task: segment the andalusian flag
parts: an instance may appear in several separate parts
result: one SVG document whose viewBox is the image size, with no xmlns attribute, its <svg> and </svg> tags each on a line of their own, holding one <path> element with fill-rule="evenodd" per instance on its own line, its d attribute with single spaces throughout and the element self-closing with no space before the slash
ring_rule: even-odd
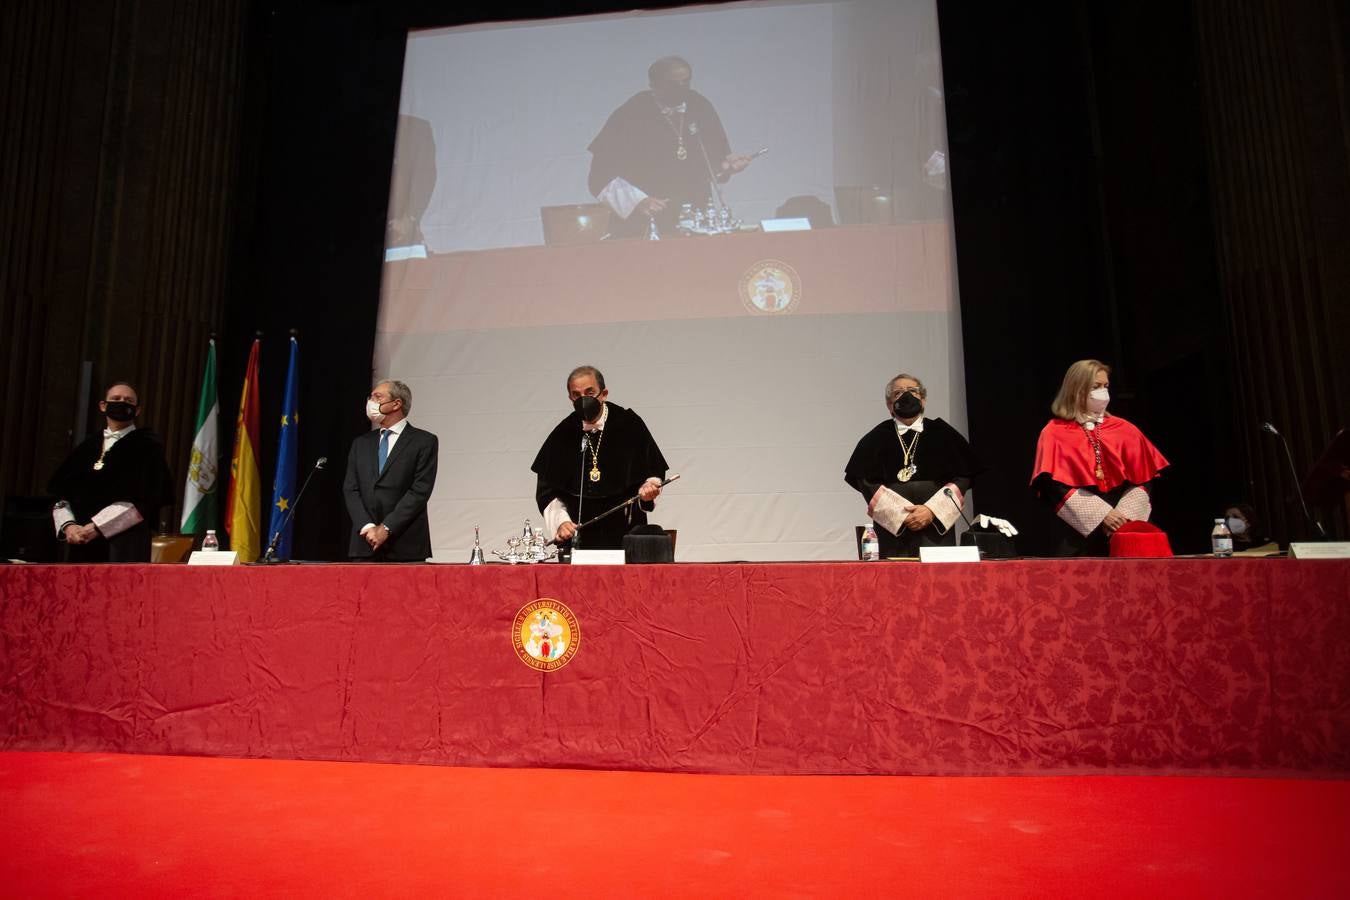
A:
<svg viewBox="0 0 1350 900">
<path fill-rule="evenodd" d="M 256 456 L 259 443 L 259 393 L 258 382 L 260 341 L 255 338 L 250 354 L 237 415 L 235 440 L 231 464 L 231 481 L 226 510 L 226 524 L 231 546 L 242 562 L 253 562 L 260 556 L 261 543 L 260 475 Z"/>
<path fill-rule="evenodd" d="M 275 559 L 290 560 L 293 519 L 288 513 L 296 498 L 296 474 L 298 451 L 298 342 L 293 335 L 290 339 L 290 359 L 280 423 L 280 431 L 270 523 L 267 532 L 268 540 L 282 531 L 275 547 Z"/>
<path fill-rule="evenodd" d="M 197 410 L 195 432 L 183 501 L 181 533 L 196 534 L 217 527 L 218 511 L 217 472 L 218 466 L 218 430 L 219 408 L 216 384 L 216 366 L 215 343 L 212 339 L 209 344 Z"/>
</svg>

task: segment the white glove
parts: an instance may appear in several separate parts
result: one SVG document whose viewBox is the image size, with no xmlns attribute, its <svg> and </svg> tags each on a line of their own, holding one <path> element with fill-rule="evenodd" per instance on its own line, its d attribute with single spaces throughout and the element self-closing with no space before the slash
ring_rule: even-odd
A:
<svg viewBox="0 0 1350 900">
<path fill-rule="evenodd" d="M 977 524 L 982 528 L 995 528 L 1006 537 L 1010 538 L 1018 534 L 1017 530 L 1011 523 L 1006 520 L 993 517 L 981 514 L 977 518 Z"/>
</svg>

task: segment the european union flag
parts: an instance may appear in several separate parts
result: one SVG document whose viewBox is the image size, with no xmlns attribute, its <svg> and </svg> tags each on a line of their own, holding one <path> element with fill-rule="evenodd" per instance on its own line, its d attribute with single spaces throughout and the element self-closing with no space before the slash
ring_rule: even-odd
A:
<svg viewBox="0 0 1350 900">
<path fill-rule="evenodd" d="M 269 541 L 281 530 L 282 534 L 276 544 L 275 559 L 290 559 L 292 542 L 293 520 L 288 515 L 297 490 L 296 475 L 298 452 L 298 341 L 293 335 L 290 340 L 290 359 L 281 416 L 270 525 L 267 534 Z"/>
</svg>

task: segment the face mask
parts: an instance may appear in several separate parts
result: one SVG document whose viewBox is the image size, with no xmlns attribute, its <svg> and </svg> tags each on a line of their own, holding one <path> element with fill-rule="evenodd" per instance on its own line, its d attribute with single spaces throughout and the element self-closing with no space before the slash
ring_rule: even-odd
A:
<svg viewBox="0 0 1350 900">
<path fill-rule="evenodd" d="M 1230 531 L 1233 535 L 1238 535 L 1245 534 L 1248 529 L 1248 524 L 1245 519 L 1237 517 L 1227 517 L 1227 524 Z"/>
<path fill-rule="evenodd" d="M 593 422 L 601 413 L 601 403 L 595 396 L 583 395 L 573 401 L 574 410 L 579 413 L 583 420 L 588 423 Z"/>
<path fill-rule="evenodd" d="M 368 419 L 373 423 L 378 425 L 385 419 L 386 414 L 381 411 L 382 404 L 374 400 L 367 400 L 365 411 Z"/>
<path fill-rule="evenodd" d="M 1109 403 L 1110 397 L 1108 389 L 1104 388 L 1100 388 L 1091 391 L 1088 395 L 1087 406 L 1088 410 L 1093 413 L 1098 414 L 1105 412 Z"/>
<path fill-rule="evenodd" d="M 687 103 L 692 92 L 689 86 L 676 83 L 666 83 L 656 87 L 655 92 L 664 105 L 674 107 L 683 103 Z"/>
<path fill-rule="evenodd" d="M 923 410 L 923 405 L 920 399 L 912 393 L 903 392 L 894 400 L 892 409 L 895 416 L 901 419 L 908 419 L 918 416 Z"/>
<path fill-rule="evenodd" d="M 134 404 L 123 401 L 108 401 L 106 404 L 106 416 L 113 421 L 121 423 L 132 421 L 135 417 L 137 408 Z"/>
</svg>

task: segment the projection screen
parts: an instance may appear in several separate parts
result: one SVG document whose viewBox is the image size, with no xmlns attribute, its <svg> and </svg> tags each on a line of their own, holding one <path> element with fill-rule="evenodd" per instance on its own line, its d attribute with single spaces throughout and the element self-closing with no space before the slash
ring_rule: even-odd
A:
<svg viewBox="0 0 1350 900">
<path fill-rule="evenodd" d="M 859 436 L 887 417 L 884 384 L 901 371 L 919 376 L 928 388 L 928 411 L 967 431 L 936 10 L 933 0 L 843 0 L 812 3 L 753 3 L 412 32 L 408 37 L 372 378 L 405 380 L 415 393 L 410 420 L 440 437 L 439 475 L 429 508 L 436 562 L 466 562 L 477 524 L 490 551 L 529 520 L 541 523 L 530 464 L 547 434 L 569 411 L 565 375 L 582 363 L 602 370 L 613 402 L 639 412 L 680 479 L 659 500 L 650 520 L 677 531 L 677 561 L 854 559 L 854 526 L 867 521 L 864 499 L 842 482 L 844 465 Z M 702 186 L 634 196 L 614 165 L 671 167 L 695 165 Z M 671 56 L 693 72 L 683 104 L 649 91 L 649 66 L 668 74 Z M 666 136 L 624 131 L 632 115 L 671 126 Z M 728 178 L 723 151 L 754 160 Z M 653 216 L 641 196 L 668 202 Z"/>
</svg>

